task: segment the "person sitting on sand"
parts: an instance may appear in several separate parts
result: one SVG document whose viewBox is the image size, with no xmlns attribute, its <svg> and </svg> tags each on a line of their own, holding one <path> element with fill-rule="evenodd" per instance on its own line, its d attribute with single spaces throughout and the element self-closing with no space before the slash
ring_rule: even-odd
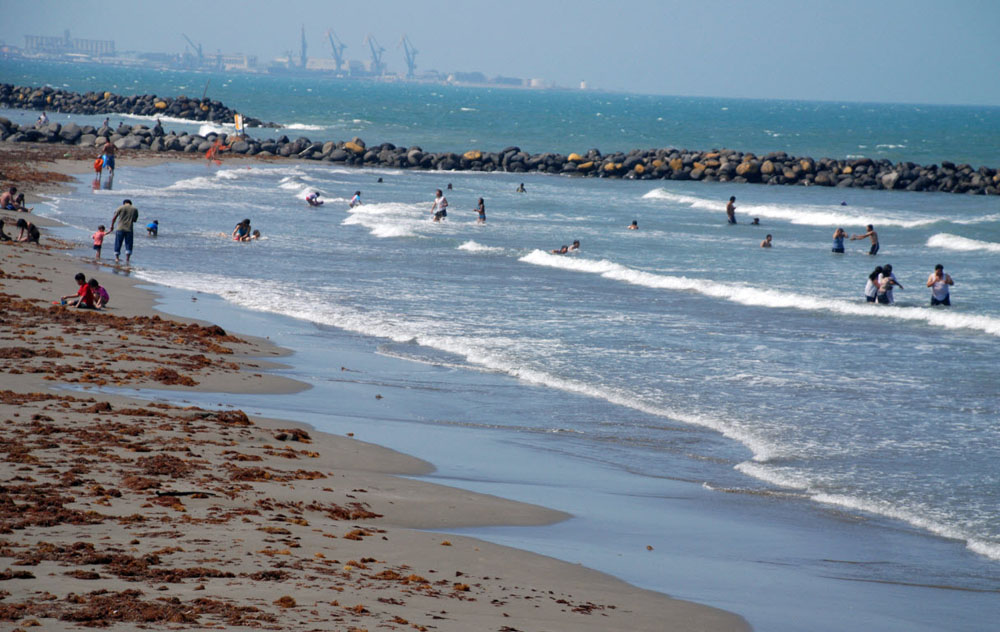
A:
<svg viewBox="0 0 1000 632">
<path fill-rule="evenodd" d="M 78 289 L 76 293 L 60 297 L 59 304 L 82 308 L 94 309 L 94 294 L 83 273 L 76 273 L 75 278 L 78 285 Z"/>
<path fill-rule="evenodd" d="M 633 220 L 631 224 L 627 226 L 627 229 L 632 230 L 638 230 L 638 227 L 637 220 Z"/>
<path fill-rule="evenodd" d="M 146 226 L 148 236 L 157 237 L 158 233 L 158 220 L 154 220 Z"/>
<path fill-rule="evenodd" d="M 850 238 L 851 241 L 858 240 L 862 240 L 868 237 L 871 241 L 871 247 L 868 254 L 873 256 L 876 255 L 880 247 L 877 233 L 874 229 L 872 223 L 866 226 L 868 232 L 858 235 L 852 235 Z"/>
<path fill-rule="evenodd" d="M 16 186 L 12 186 L 0 196 L 0 209 L 5 210 L 15 210 L 14 208 L 15 196 L 17 192 Z"/>
<path fill-rule="evenodd" d="M 107 305 L 110 299 L 108 292 L 99 283 L 96 278 L 91 278 L 88 283 L 94 298 L 94 305 L 95 309 L 101 309 Z"/>
<path fill-rule="evenodd" d="M 31 212 L 33 209 L 33 207 L 26 207 L 25 203 L 25 197 L 23 193 L 18 193 L 14 200 L 12 207 L 7 210 L 15 210 L 25 212 Z"/>
<path fill-rule="evenodd" d="M 40 231 L 33 223 L 25 221 L 24 219 L 18 219 L 16 225 L 20 230 L 18 237 L 13 241 L 20 242 L 26 242 L 39 244 L 40 236 Z"/>
<path fill-rule="evenodd" d="M 349 203 L 349 208 L 353 208 L 362 204 L 361 197 L 361 192 L 357 190 Z"/>
<path fill-rule="evenodd" d="M 317 191 L 313 191 L 313 192 L 307 195 L 305 199 L 309 205 L 315 207 L 322 206 L 325 202 L 319 199 L 321 194 Z"/>
<path fill-rule="evenodd" d="M 772 248 L 772 234 L 767 234 L 764 240 L 760 244 L 760 248 Z"/>
<path fill-rule="evenodd" d="M 232 239 L 235 241 L 239 241 L 243 242 L 250 241 L 251 237 L 251 226 L 250 219 L 246 218 L 236 225 L 232 233 Z"/>
<path fill-rule="evenodd" d="M 560 249 L 556 249 L 549 251 L 553 254 L 567 254 L 570 248 L 566 245 L 564 245 L 559 248 Z"/>
<path fill-rule="evenodd" d="M 3 229 L 4 225 L 4 219 L 0 217 L 0 241 L 11 241 L 11 237 L 6 234 Z"/>
</svg>

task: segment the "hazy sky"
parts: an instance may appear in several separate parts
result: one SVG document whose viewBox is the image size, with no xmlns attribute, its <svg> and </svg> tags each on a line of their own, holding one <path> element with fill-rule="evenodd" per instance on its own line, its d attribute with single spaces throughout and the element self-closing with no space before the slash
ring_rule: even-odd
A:
<svg viewBox="0 0 1000 632">
<path fill-rule="evenodd" d="M 568 87 L 585 80 L 594 88 L 658 94 L 861 101 L 976 104 L 1000 105 L 1000 3 L 996 0 L 840 0 L 836 2 L 777 0 L 695 2 L 691 0 L 503 0 L 492 2 L 472 0 L 374 0 L 347 2 L 332 0 L 218 0 L 151 2 L 143 0 L 0 0 L 4 19 L 0 25 L 0 40 L 23 47 L 25 34 L 59 35 L 68 27 L 75 38 L 114 39 L 118 50 L 182 52 L 185 32 L 207 51 L 256 53 L 262 62 L 299 48 L 300 26 L 305 24 L 310 56 L 330 56 L 325 30 L 332 28 L 347 45 L 348 58 L 368 59 L 364 37 L 370 31 L 387 50 L 384 57 L 390 71 L 404 71 L 403 52 L 396 46 L 405 32 L 418 50 L 418 70 L 471 71 L 553 81 Z"/>
</svg>

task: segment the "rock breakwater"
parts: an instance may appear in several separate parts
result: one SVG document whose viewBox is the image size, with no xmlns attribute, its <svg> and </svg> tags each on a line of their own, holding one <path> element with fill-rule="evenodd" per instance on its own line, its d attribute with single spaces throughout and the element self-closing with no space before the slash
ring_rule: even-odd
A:
<svg viewBox="0 0 1000 632">
<path fill-rule="evenodd" d="M 358 137 L 348 141 L 313 141 L 305 137 L 291 139 L 286 136 L 264 139 L 212 133 L 205 135 L 168 132 L 159 127 L 121 124 L 116 128 L 50 123 L 40 126 L 19 125 L 0 116 L 0 139 L 7 143 L 57 143 L 99 148 L 109 139 L 117 148 L 161 152 L 205 153 L 219 140 L 228 152 L 247 156 L 296 158 L 351 166 L 425 170 L 536 173 L 581 177 L 603 177 L 642 180 L 710 181 L 893 190 L 928 191 L 988 195 L 1000 195 L 1000 170 L 944 161 L 938 166 L 864 158 L 842 159 L 799 157 L 780 152 L 763 155 L 726 149 L 705 151 L 669 148 L 603 154 L 599 149 L 565 155 L 557 153 L 530 154 L 513 145 L 496 152 L 473 150 L 460 154 L 448 152 L 425 152 L 420 146 L 398 147 L 390 142 L 370 147 Z"/>
<path fill-rule="evenodd" d="M 232 123 L 237 112 L 218 101 L 206 98 L 194 99 L 183 96 L 162 98 L 152 94 L 124 96 L 105 91 L 77 93 L 45 86 L 41 87 L 19 86 L 0 83 L 0 106 L 11 108 L 40 110 L 76 114 L 127 114 L 151 116 L 167 116 L 195 121 L 211 121 Z M 277 127 L 272 123 L 265 123 L 253 117 L 244 117 L 247 127 Z"/>
</svg>

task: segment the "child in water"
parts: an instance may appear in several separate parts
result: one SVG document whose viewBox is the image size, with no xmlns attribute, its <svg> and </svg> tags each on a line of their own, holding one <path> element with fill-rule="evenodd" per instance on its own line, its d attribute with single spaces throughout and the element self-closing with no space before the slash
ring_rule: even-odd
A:
<svg viewBox="0 0 1000 632">
<path fill-rule="evenodd" d="M 349 208 L 353 208 L 362 204 L 361 199 L 361 192 L 357 190 L 349 203 Z"/>
<path fill-rule="evenodd" d="M 315 207 L 323 205 L 325 201 L 319 200 L 320 194 L 318 191 L 314 191 L 306 196 L 306 200 L 309 205 Z"/>
<path fill-rule="evenodd" d="M 154 220 L 146 226 L 147 234 L 152 237 L 156 237 L 158 234 L 158 220 Z"/>
<path fill-rule="evenodd" d="M 103 241 L 107 233 L 104 225 L 99 225 L 97 231 L 92 235 L 93 243 L 93 248 L 95 252 L 95 259 L 100 260 Z"/>
<path fill-rule="evenodd" d="M 627 226 L 627 229 L 632 230 L 638 230 L 637 220 L 633 220 L 631 224 Z"/>
</svg>

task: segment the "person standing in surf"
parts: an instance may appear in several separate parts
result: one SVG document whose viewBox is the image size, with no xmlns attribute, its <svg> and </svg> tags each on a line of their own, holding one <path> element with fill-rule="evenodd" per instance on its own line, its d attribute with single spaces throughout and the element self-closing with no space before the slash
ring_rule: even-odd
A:
<svg viewBox="0 0 1000 632">
<path fill-rule="evenodd" d="M 735 196 L 731 196 L 727 204 L 726 208 L 727 220 L 729 224 L 736 224 L 737 222 L 735 216 Z"/>
<path fill-rule="evenodd" d="M 931 288 L 931 306 L 943 305 L 944 306 L 950 306 L 950 291 L 949 286 L 954 285 L 954 281 L 948 274 L 944 273 L 942 264 L 937 264 L 933 272 L 929 277 L 926 286 Z"/>
<path fill-rule="evenodd" d="M 871 247 L 868 254 L 873 256 L 876 255 L 880 247 L 877 232 L 874 230 L 873 225 L 869 224 L 866 228 L 867 232 L 859 235 L 852 235 L 850 238 L 851 241 L 858 240 L 862 240 L 868 237 L 871 241 Z"/>
<path fill-rule="evenodd" d="M 844 243 L 844 239 L 847 235 L 846 231 L 842 228 L 838 227 L 833 235 L 833 243 L 832 252 L 842 254 L 845 252 Z"/>
<path fill-rule="evenodd" d="M 905 289 L 898 281 L 892 270 L 892 264 L 886 264 L 883 268 L 882 274 L 878 277 L 878 283 L 879 289 L 876 302 L 888 304 L 894 304 L 893 286 L 898 287 L 902 290 Z M 882 298 L 883 292 L 887 300 L 883 302 Z"/>
<path fill-rule="evenodd" d="M 486 216 L 484 198 L 480 197 L 477 204 L 476 208 L 474 209 L 478 214 L 477 223 L 482 224 L 486 222 Z"/>
<path fill-rule="evenodd" d="M 435 199 L 430 212 L 432 213 L 434 222 L 438 222 L 447 216 L 448 201 L 444 196 L 442 190 L 438 189 L 436 192 Z"/>
</svg>

